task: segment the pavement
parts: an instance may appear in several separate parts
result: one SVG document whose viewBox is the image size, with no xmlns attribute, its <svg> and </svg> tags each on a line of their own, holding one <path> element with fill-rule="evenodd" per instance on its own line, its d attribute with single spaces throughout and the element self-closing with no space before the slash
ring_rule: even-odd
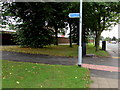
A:
<svg viewBox="0 0 120 90">
<path fill-rule="evenodd" d="M 110 52 L 111 57 L 105 58 L 107 57 L 94 57 L 96 56 L 90 57 L 83 57 L 83 62 L 82 67 L 89 68 L 91 73 L 91 78 L 93 81 L 93 82 L 90 86 L 91 89 L 96 88 L 110 88 L 112 90 L 113 88 L 117 88 L 115 89 L 118 90 L 118 83 L 120 78 L 119 74 L 120 72 L 120 68 L 118 68 L 118 58 L 119 58 L 115 53 L 114 54 L 112 50 L 108 50 L 109 54 Z M 28 54 L 18 53 L 14 52 L 2 51 L 2 59 L 4 60 L 8 60 L 22 62 L 27 62 L 38 63 L 49 64 L 66 65 L 76 65 L 77 63 L 77 58 L 66 57 L 52 56 L 36 54 Z"/>
<path fill-rule="evenodd" d="M 94 60 L 93 62 L 91 61 L 92 66 L 93 64 L 97 65 L 97 67 L 93 67 L 95 68 L 91 67 L 94 68 L 90 70 L 91 72 L 91 78 L 94 82 L 92 83 L 90 87 L 93 88 L 107 88 L 111 90 L 118 90 L 120 89 L 119 85 L 120 79 L 120 69 L 118 61 L 120 57 L 119 56 L 120 51 L 119 51 L 120 49 L 118 49 L 118 43 L 117 45 L 113 44 L 107 44 L 107 50 L 111 56 L 112 57 L 106 58 L 100 58 L 98 59 L 100 60 L 96 59 L 97 61 L 95 62 Z M 99 64 L 101 66 L 98 66 Z"/>
</svg>

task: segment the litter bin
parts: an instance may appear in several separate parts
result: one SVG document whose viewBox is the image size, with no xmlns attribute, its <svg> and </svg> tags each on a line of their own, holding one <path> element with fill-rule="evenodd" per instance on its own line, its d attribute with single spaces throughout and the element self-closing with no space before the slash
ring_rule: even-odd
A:
<svg viewBox="0 0 120 90">
<path fill-rule="evenodd" d="M 106 51 L 106 41 L 102 41 L 102 50 Z"/>
</svg>

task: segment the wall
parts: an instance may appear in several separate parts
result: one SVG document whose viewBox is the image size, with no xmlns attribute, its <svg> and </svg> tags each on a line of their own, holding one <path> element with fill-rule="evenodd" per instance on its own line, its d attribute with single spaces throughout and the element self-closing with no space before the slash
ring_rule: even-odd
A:
<svg viewBox="0 0 120 90">
<path fill-rule="evenodd" d="M 12 35 L 7 33 L 3 33 L 0 35 L 2 35 L 0 39 L 2 40 L 2 45 L 16 45 L 15 42 L 14 42 L 10 39 L 13 39 Z"/>
<path fill-rule="evenodd" d="M 69 38 L 62 37 L 58 37 L 58 41 L 59 45 L 61 43 L 69 43 Z"/>
</svg>

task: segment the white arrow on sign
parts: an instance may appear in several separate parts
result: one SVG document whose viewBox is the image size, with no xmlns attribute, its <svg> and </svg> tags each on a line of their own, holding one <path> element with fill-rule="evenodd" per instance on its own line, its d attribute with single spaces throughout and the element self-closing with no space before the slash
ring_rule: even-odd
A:
<svg viewBox="0 0 120 90">
<path fill-rule="evenodd" d="M 69 15 L 69 18 L 80 18 L 80 13 L 69 13 L 68 17 Z"/>
</svg>

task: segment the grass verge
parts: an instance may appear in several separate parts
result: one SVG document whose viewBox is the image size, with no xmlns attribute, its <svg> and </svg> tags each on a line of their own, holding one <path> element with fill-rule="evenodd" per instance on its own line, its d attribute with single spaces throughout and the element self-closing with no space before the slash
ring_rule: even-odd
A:
<svg viewBox="0 0 120 90">
<path fill-rule="evenodd" d="M 47 46 L 43 48 L 22 48 L 19 46 L 3 46 L 2 45 L 1 50 L 6 51 L 20 52 L 24 53 L 39 54 L 43 54 L 57 56 L 69 56 L 67 57 L 73 56 L 77 56 L 77 52 L 78 54 L 77 50 L 78 52 L 77 48 L 78 50 L 77 45 L 74 45 L 73 48 L 71 48 L 67 45 L 61 45 L 57 46 L 51 45 L 52 46 Z"/>
<path fill-rule="evenodd" d="M 89 70 L 88 69 L 76 66 L 72 66 L 56 65 L 50 65 L 34 63 L 22 62 L 16 62 L 4 60 L 2 62 L 2 72 L 3 70 L 2 77 L 2 87 L 5 88 L 38 88 L 88 88 L 90 83 L 91 83 Z"/>
<path fill-rule="evenodd" d="M 97 56 L 101 56 L 105 57 L 109 56 L 109 53 L 106 51 L 102 50 L 96 51 L 94 45 L 91 43 L 90 42 L 87 46 L 86 52 L 88 53 L 86 54 L 95 54 Z M 100 47 L 99 47 L 100 49 L 102 48 Z"/>
<path fill-rule="evenodd" d="M 44 48 L 21 48 L 18 46 L 4 46 L 0 47 L 0 50 L 7 51 L 20 52 L 24 53 L 39 54 L 44 54 L 56 56 L 65 56 L 72 57 L 70 56 L 75 57 L 79 56 L 78 55 L 78 46 L 77 45 L 73 45 L 73 47 L 72 48 L 67 45 L 61 45 L 57 46 L 51 45 L 53 46 L 47 46 Z M 95 49 L 94 45 L 92 44 L 88 44 L 87 47 L 86 51 L 88 55 L 89 54 L 94 54 L 98 56 L 109 56 L 108 52 L 101 50 L 96 52 Z"/>
</svg>

